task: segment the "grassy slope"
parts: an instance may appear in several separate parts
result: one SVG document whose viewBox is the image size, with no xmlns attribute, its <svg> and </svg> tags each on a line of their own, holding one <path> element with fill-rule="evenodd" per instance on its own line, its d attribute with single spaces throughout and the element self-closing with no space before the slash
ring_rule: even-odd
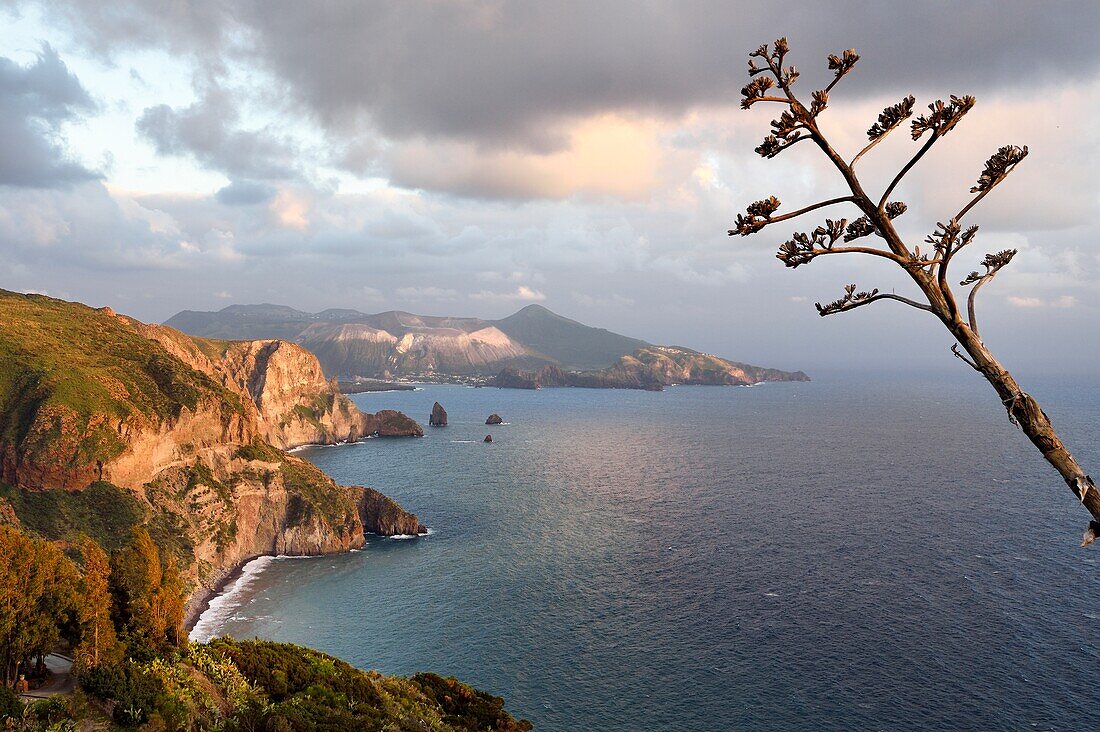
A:
<svg viewBox="0 0 1100 732">
<path fill-rule="evenodd" d="M 193 409 L 203 396 L 216 396 L 240 407 L 238 397 L 168 354 L 161 346 L 141 336 L 109 313 L 43 296 L 18 294 L 0 290 L 0 443 L 22 445 L 39 413 L 53 417 L 55 429 L 35 436 L 31 449 L 49 449 L 50 439 L 65 439 L 63 428 L 76 428 L 81 454 L 114 457 L 126 447 L 116 432 L 107 423 L 97 423 L 96 417 L 123 418 L 141 414 L 153 422 L 176 417 L 185 406 Z"/>
<path fill-rule="evenodd" d="M 23 491 L 0 483 L 0 497 L 10 502 L 23 528 L 32 534 L 53 540 L 73 541 L 82 533 L 88 534 L 108 551 L 118 548 L 130 539 L 132 528 L 145 518 L 145 509 L 133 494 L 106 482 L 97 482 L 80 492 L 56 491 Z"/>
</svg>

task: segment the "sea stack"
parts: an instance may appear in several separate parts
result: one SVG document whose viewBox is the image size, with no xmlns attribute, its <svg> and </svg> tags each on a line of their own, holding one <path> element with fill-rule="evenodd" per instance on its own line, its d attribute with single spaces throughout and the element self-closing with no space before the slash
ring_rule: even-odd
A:
<svg viewBox="0 0 1100 732">
<path fill-rule="evenodd" d="M 498 414 L 494 413 L 487 418 L 485 425 L 498 425 L 503 423 L 502 418 Z"/>
<path fill-rule="evenodd" d="M 443 427 L 447 426 L 447 412 L 437 400 L 434 405 L 429 420 L 429 426 L 438 427 Z"/>
<path fill-rule="evenodd" d="M 485 436 L 484 441 L 485 443 L 489 443 L 493 442 L 493 438 L 492 438 L 491 434 Z"/>
</svg>

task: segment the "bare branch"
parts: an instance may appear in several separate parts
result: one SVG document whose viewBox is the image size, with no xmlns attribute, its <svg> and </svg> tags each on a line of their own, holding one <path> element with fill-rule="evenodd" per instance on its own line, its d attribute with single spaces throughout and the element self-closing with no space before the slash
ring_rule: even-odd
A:
<svg viewBox="0 0 1100 732">
<path fill-rule="evenodd" d="M 867 292 L 856 292 L 856 285 L 850 284 L 845 287 L 845 295 L 836 301 L 823 305 L 815 302 L 815 306 L 822 317 L 854 309 L 882 299 L 888 299 L 895 300 L 924 311 L 933 312 L 931 307 L 902 296 L 891 293 L 880 293 L 877 288 Z"/>
<path fill-rule="evenodd" d="M 969 192 L 978 194 L 954 217 L 957 222 L 970 210 L 1007 177 L 1012 171 L 1028 154 L 1027 146 L 1019 147 L 1011 145 L 1002 147 L 986 161 L 983 171 L 976 185 L 971 188 Z"/>
<path fill-rule="evenodd" d="M 807 129 L 806 125 L 790 110 L 785 110 L 779 118 L 771 122 L 772 133 L 765 138 L 761 145 L 755 148 L 755 152 L 766 158 L 773 158 L 784 150 L 801 140 L 807 139 L 808 135 L 804 135 L 799 131 Z M 793 103 L 790 108 L 795 109 Z"/>
<path fill-rule="evenodd" d="M 875 226 L 869 216 L 865 215 L 853 221 L 847 228 L 844 241 L 848 242 L 874 234 L 883 235 Z M 884 208 L 884 212 L 887 218 L 891 220 L 903 214 L 907 211 L 907 205 L 903 202 L 898 201 L 887 204 Z"/>
<path fill-rule="evenodd" d="M 867 132 L 870 143 L 861 150 L 849 163 L 849 167 L 854 168 L 859 159 L 885 138 L 888 134 L 898 127 L 903 121 L 911 116 L 915 99 L 911 94 L 897 104 L 885 108 L 878 117 L 877 121 Z"/>
<path fill-rule="evenodd" d="M 986 274 L 972 273 L 962 284 L 972 284 L 969 303 L 969 325 L 961 318 L 946 277 L 951 258 L 974 238 L 976 226 L 963 230 L 959 221 L 1023 159 L 1028 149 L 1006 146 L 991 158 L 973 190 L 974 198 L 946 225 L 942 224 L 929 239 L 936 251 L 922 254 L 918 246 L 910 250 L 891 221 L 905 206 L 888 201 L 898 185 L 939 139 L 951 131 L 976 103 L 970 95 L 932 103 L 928 112 L 911 122 L 912 139 L 918 140 L 928 132 L 929 136 L 889 184 L 875 206 L 854 171 L 855 163 L 912 113 L 911 96 L 885 111 L 868 131 L 869 144 L 849 163 L 832 147 L 817 125 L 817 118 L 828 106 L 831 89 L 859 58 L 854 52 L 829 58 L 836 77 L 826 88 L 814 92 L 810 109 L 802 105 L 789 88 L 798 76 L 796 68 L 782 66 L 789 48 L 786 39 L 780 39 L 771 46 L 764 44 L 749 56 L 750 79 L 770 72 L 772 81 L 747 85 L 743 104 L 746 108 L 757 101 L 784 102 L 766 91 L 778 85 L 786 98 L 791 124 L 778 123 L 785 134 L 772 134 L 757 151 L 768 157 L 803 139 L 812 139 L 841 175 L 852 195 L 818 203 L 784 216 L 772 216 L 779 202 L 773 198 L 770 210 L 739 216 L 733 233 L 750 234 L 769 225 L 833 203 L 852 202 L 863 216 L 849 223 L 830 220 L 810 233 L 797 235 L 781 247 L 777 257 L 793 268 L 822 255 L 850 251 L 897 259 L 927 299 L 927 305 L 892 293 L 857 292 L 854 284 L 846 287 L 844 297 L 828 305 L 815 304 L 821 316 L 847 311 L 885 298 L 937 315 L 959 343 L 951 352 L 982 373 L 1003 401 L 1012 419 L 1063 478 L 1093 517 L 1083 543 L 1090 543 L 1100 532 L 1100 491 L 1059 438 L 1046 414 L 987 349 L 979 336 L 974 311 L 974 296 L 1016 253 L 1010 250 L 985 257 Z M 872 234 L 883 237 L 889 253 L 869 247 L 835 246 L 839 236 L 847 241 Z M 766 65 L 757 67 L 754 58 L 762 59 Z"/>
<path fill-rule="evenodd" d="M 963 361 L 977 371 L 981 372 L 981 369 L 971 360 L 961 353 L 958 349 L 958 344 L 952 344 L 951 351 L 955 356 Z"/>
<path fill-rule="evenodd" d="M 1018 250 L 1003 250 L 994 254 L 987 254 L 981 263 L 986 269 L 986 274 L 980 274 L 975 270 L 959 283 L 963 286 L 974 283 L 968 298 L 968 317 L 970 328 L 977 334 L 979 333 L 977 325 L 975 310 L 975 301 L 978 290 L 985 284 L 993 279 L 1000 270 L 1011 262 Z"/>
<path fill-rule="evenodd" d="M 786 37 L 781 37 L 772 44 L 770 52 L 768 44 L 763 44 L 750 54 L 749 65 L 750 78 L 769 70 L 779 87 L 784 93 L 792 109 L 801 105 L 790 89 L 800 74 L 794 66 L 783 68 L 784 58 L 790 49 Z M 766 68 L 754 66 L 753 57 L 760 58 L 767 64 Z"/>
<path fill-rule="evenodd" d="M 859 55 L 855 49 L 847 49 L 840 56 L 833 54 L 828 57 L 828 68 L 836 73 L 833 80 L 824 91 L 827 97 L 828 92 L 846 75 L 847 75 L 860 59 Z"/>
<path fill-rule="evenodd" d="M 941 222 L 937 224 L 937 229 L 924 240 L 928 243 L 932 244 L 939 255 L 941 261 L 937 274 L 937 282 L 943 294 L 952 315 L 956 314 L 958 310 L 954 295 L 951 290 L 947 280 L 949 265 L 954 255 L 973 241 L 978 230 L 978 226 L 972 226 L 963 231 L 956 220 L 952 220 L 945 224 Z"/>
<path fill-rule="evenodd" d="M 894 189 L 914 165 L 919 161 L 935 142 L 953 129 L 967 112 L 974 107 L 975 99 L 971 96 L 958 97 L 952 94 L 948 103 L 938 100 L 929 105 L 930 113 L 921 116 L 911 123 L 912 137 L 915 141 L 928 131 L 932 132 L 928 140 L 895 177 L 879 201 L 880 209 Z"/>
<path fill-rule="evenodd" d="M 811 116 L 815 118 L 821 114 L 827 107 L 828 103 L 828 90 L 817 90 L 812 93 L 812 101 L 810 111 Z"/>
<path fill-rule="evenodd" d="M 899 172 L 891 182 L 882 196 L 878 204 L 880 209 L 888 199 L 890 195 L 903 178 L 909 171 L 925 154 L 939 138 L 938 134 L 934 132 L 931 136 L 915 155 L 906 164 Z"/>
<path fill-rule="evenodd" d="M 768 99 L 786 102 L 787 100 L 775 97 L 770 98 L 765 96 L 765 92 L 775 86 L 773 78 L 766 76 L 757 76 L 751 80 L 749 84 L 742 88 L 741 93 L 743 97 L 741 104 L 742 109 L 749 109 L 754 103 Z"/>
<path fill-rule="evenodd" d="M 808 263 L 818 256 L 845 253 L 861 253 L 886 258 L 898 263 L 903 263 L 903 259 L 892 252 L 868 247 L 835 247 L 836 242 L 843 236 L 847 222 L 845 219 L 835 220 L 827 219 L 823 225 L 819 226 L 809 233 L 794 232 L 791 239 L 781 245 L 776 256 L 788 267 L 795 268 Z"/>
<path fill-rule="evenodd" d="M 950 132 L 973 107 L 976 101 L 973 96 L 967 95 L 960 97 L 951 94 L 948 104 L 939 99 L 929 105 L 930 114 L 922 115 L 911 123 L 912 140 L 918 140 L 926 131 L 930 131 L 935 135 L 941 137 Z"/>
<path fill-rule="evenodd" d="M 819 202 L 777 217 L 771 216 L 780 205 L 780 201 L 773 196 L 768 199 L 757 201 L 749 205 L 746 210 L 747 216 L 739 214 L 736 220 L 734 229 L 727 230 L 730 236 L 737 234 L 745 236 L 758 232 L 767 225 L 791 219 L 817 209 L 845 202 L 854 202 L 854 197 L 850 196 L 841 197 Z"/>
</svg>

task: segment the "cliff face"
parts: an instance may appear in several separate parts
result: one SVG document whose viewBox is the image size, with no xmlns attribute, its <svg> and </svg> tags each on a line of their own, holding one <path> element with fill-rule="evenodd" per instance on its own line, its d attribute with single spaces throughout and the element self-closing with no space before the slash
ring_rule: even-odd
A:
<svg viewBox="0 0 1100 732">
<path fill-rule="evenodd" d="M 340 390 L 334 382 L 327 380 L 316 356 L 295 343 L 279 340 L 239 341 L 226 342 L 192 338 L 165 326 L 137 324 L 143 334 L 161 344 L 193 368 L 210 376 L 254 406 L 259 424 L 259 435 L 273 445 L 285 449 L 307 444 L 334 444 L 373 435 L 384 436 L 422 436 L 419 424 L 399 413 L 387 410 L 376 415 L 362 413 Z"/>
<path fill-rule="evenodd" d="M 621 358 L 614 366 L 598 371 L 566 371 L 558 367 L 548 366 L 536 371 L 502 370 L 493 381 L 493 385 L 503 388 L 536 389 L 546 387 L 624 388 L 631 389 L 658 390 L 673 384 L 698 385 L 746 385 L 769 381 L 808 381 L 809 377 L 802 372 L 787 372 L 728 361 L 715 356 L 677 347 L 647 346 Z"/>
<path fill-rule="evenodd" d="M 362 547 L 365 532 L 423 533 L 417 518 L 374 491 L 339 486 L 315 467 L 278 449 L 305 443 L 345 441 L 372 434 L 422 434 L 419 425 L 397 411 L 363 414 L 325 378 L 315 357 L 298 346 L 280 341 L 230 342 L 193 339 L 169 328 L 142 324 L 110 312 L 43 297 L 0 293 L 0 481 L 23 491 L 80 490 L 100 479 L 128 490 L 139 499 L 147 524 L 176 549 L 192 578 L 205 582 L 216 570 L 252 556 L 270 553 L 316 554 Z"/>
<path fill-rule="evenodd" d="M 427 531 L 414 514 L 405 511 L 398 504 L 372 488 L 340 486 L 312 464 L 259 442 L 248 446 L 227 446 L 205 451 L 191 465 L 167 469 L 143 487 L 143 498 L 156 509 L 156 520 L 172 527 L 172 534 L 185 542 L 196 560 L 195 577 L 206 581 L 219 569 L 262 554 L 312 555 L 339 552 L 364 546 L 366 533 L 389 535 L 418 535 Z"/>
</svg>

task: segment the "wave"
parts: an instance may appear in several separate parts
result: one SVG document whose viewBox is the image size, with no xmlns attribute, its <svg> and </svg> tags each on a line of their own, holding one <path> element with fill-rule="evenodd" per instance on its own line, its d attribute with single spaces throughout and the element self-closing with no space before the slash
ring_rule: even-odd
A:
<svg viewBox="0 0 1100 732">
<path fill-rule="evenodd" d="M 394 540 L 405 540 L 428 536 L 434 534 L 434 530 L 429 527 L 424 534 L 401 534 L 388 536 L 386 538 Z"/>
<path fill-rule="evenodd" d="M 215 637 L 224 625 L 243 604 L 241 596 L 253 583 L 256 579 L 277 557 L 263 556 L 250 561 L 241 568 L 240 574 L 229 587 L 210 600 L 208 607 L 200 616 L 189 634 L 190 641 L 205 642 Z"/>
</svg>

